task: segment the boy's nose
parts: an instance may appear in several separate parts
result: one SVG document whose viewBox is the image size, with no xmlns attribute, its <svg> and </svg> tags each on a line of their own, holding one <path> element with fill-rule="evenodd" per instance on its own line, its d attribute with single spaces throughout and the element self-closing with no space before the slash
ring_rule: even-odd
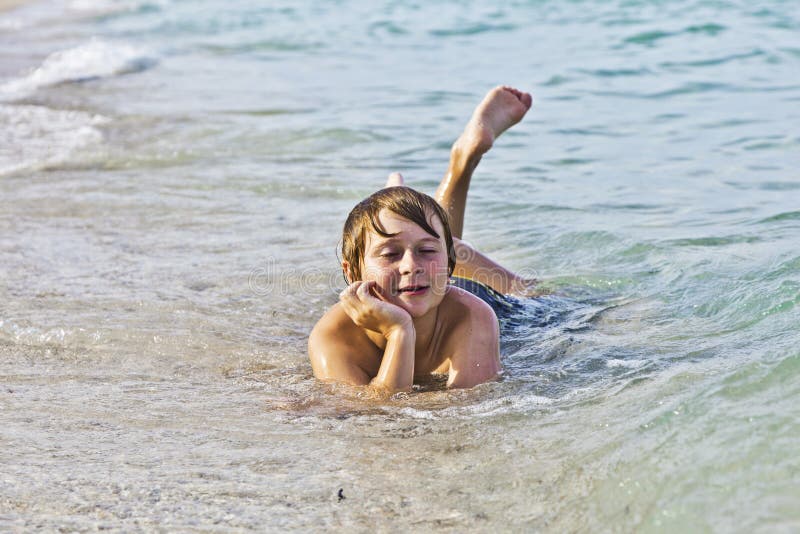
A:
<svg viewBox="0 0 800 534">
<path fill-rule="evenodd" d="M 417 273 L 422 271 L 422 266 L 417 260 L 414 253 L 410 251 L 406 251 L 403 256 L 402 260 L 400 264 L 400 270 L 401 274 L 408 274 Z"/>
</svg>

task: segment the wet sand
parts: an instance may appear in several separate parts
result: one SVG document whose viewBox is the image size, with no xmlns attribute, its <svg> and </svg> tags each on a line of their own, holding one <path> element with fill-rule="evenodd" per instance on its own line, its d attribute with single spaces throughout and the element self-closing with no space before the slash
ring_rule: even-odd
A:
<svg viewBox="0 0 800 534">
<path fill-rule="evenodd" d="M 12 10 L 24 4 L 29 3 L 29 0 L 0 0 L 0 13 Z"/>
</svg>

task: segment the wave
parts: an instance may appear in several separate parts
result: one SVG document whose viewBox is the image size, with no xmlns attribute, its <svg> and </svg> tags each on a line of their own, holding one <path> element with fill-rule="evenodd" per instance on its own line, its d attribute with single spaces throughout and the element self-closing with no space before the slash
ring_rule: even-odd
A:
<svg viewBox="0 0 800 534">
<path fill-rule="evenodd" d="M 70 158 L 77 150 L 101 143 L 104 136 L 98 127 L 109 122 L 106 117 L 81 111 L 69 110 L 56 110 L 41 106 L 25 105 L 0 105 L 0 164 L 0 176 L 31 168 L 42 168 L 62 162 Z"/>
<path fill-rule="evenodd" d="M 18 99 L 30 95 L 40 88 L 65 83 L 75 83 L 145 70 L 156 64 L 156 59 L 146 50 L 126 44 L 111 43 L 96 39 L 73 48 L 56 52 L 47 57 L 39 67 L 25 77 L 9 81 L 0 86 L 0 100 Z"/>
</svg>

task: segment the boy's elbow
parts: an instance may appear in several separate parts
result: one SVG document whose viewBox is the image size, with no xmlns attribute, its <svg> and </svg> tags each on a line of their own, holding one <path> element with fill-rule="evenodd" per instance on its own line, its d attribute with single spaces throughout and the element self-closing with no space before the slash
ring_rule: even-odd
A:
<svg viewBox="0 0 800 534">
<path fill-rule="evenodd" d="M 481 364 L 475 364 L 473 368 L 452 371 L 448 379 L 447 387 L 453 389 L 461 389 L 470 388 L 496 379 L 501 369 L 499 365 L 488 364 L 481 366 Z"/>
<path fill-rule="evenodd" d="M 313 374 L 315 378 L 321 381 L 340 383 L 350 385 L 361 386 L 369 384 L 370 379 L 364 370 L 348 360 L 345 356 L 338 351 L 336 346 L 329 343 L 325 343 L 323 339 L 314 336 L 313 332 L 309 339 L 308 350 Z"/>
</svg>

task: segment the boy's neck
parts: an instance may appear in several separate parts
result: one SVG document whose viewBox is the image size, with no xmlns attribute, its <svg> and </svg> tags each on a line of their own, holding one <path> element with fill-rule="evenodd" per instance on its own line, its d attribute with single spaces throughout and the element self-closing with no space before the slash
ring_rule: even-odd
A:
<svg viewBox="0 0 800 534">
<path fill-rule="evenodd" d="M 426 349 L 430 344 L 435 332 L 439 316 L 439 311 L 441 304 L 428 311 L 425 315 L 412 319 L 416 334 L 415 353 L 418 355 L 424 354 Z"/>
</svg>

